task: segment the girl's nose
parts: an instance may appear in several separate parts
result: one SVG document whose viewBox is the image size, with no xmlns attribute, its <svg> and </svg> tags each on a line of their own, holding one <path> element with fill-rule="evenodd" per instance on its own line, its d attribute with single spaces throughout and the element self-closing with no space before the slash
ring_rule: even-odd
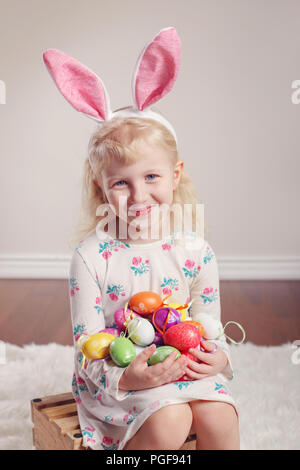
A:
<svg viewBox="0 0 300 470">
<path fill-rule="evenodd" d="M 130 192 L 130 196 L 131 204 L 142 204 L 147 201 L 147 194 L 144 186 L 140 184 L 135 184 L 134 186 L 133 184 Z"/>
</svg>

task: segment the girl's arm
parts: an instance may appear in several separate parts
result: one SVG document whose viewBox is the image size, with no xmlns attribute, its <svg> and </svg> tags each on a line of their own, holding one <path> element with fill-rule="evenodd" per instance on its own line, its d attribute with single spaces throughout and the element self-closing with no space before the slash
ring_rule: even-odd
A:
<svg viewBox="0 0 300 470">
<path fill-rule="evenodd" d="M 119 401 L 126 397 L 126 393 L 119 390 L 118 386 L 119 380 L 124 371 L 124 369 L 116 365 L 110 360 L 102 360 L 98 361 L 92 360 L 86 361 L 86 366 L 81 368 L 83 357 L 77 342 L 80 335 L 85 334 L 91 335 L 96 333 L 105 328 L 105 323 L 104 314 L 102 306 L 102 294 L 97 275 L 86 257 L 81 252 L 79 247 L 74 253 L 71 262 L 69 279 L 70 287 L 70 302 L 75 353 L 75 360 L 78 364 L 78 373 L 82 379 L 88 378 L 94 383 L 97 388 L 105 388 L 108 393 Z"/>
<path fill-rule="evenodd" d="M 200 269 L 197 276 L 193 280 L 190 291 L 190 295 L 191 299 L 194 299 L 189 311 L 192 318 L 197 313 L 206 313 L 212 316 L 213 319 L 221 320 L 221 315 L 219 283 L 219 278 L 217 262 L 214 252 L 209 244 L 206 241 L 200 251 L 200 258 L 199 263 Z M 228 361 L 226 366 L 222 372 L 226 378 L 231 379 L 233 378 L 233 373 L 228 344 L 224 335 L 216 340 L 210 340 L 210 342 L 214 343 L 226 354 Z M 210 349 L 209 347 L 204 349 Z"/>
</svg>

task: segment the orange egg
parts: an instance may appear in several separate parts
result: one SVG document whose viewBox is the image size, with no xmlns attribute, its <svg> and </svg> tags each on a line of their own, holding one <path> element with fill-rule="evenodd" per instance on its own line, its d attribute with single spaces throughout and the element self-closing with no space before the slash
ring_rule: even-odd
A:
<svg viewBox="0 0 300 470">
<path fill-rule="evenodd" d="M 203 337 L 204 333 L 204 328 L 201 323 L 198 322 L 193 320 L 185 320 L 184 323 L 190 324 L 195 326 L 199 329 L 200 333 L 200 336 Z"/>
<path fill-rule="evenodd" d="M 132 310 L 141 315 L 146 315 L 153 314 L 156 309 L 162 305 L 162 300 L 160 296 L 154 292 L 150 291 L 142 291 L 132 296 L 129 301 L 129 305 Z"/>
</svg>

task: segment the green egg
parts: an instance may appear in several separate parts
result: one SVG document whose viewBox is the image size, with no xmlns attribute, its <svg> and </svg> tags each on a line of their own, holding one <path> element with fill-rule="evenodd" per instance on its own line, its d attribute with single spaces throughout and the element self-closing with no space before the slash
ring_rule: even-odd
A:
<svg viewBox="0 0 300 470">
<path fill-rule="evenodd" d="M 148 365 L 154 365 L 163 361 L 173 352 L 171 351 L 177 351 L 176 360 L 180 355 L 181 357 L 181 353 L 174 347 L 170 346 L 162 346 L 157 348 L 153 355 L 147 360 Z"/>
<path fill-rule="evenodd" d="M 128 338 L 124 337 L 118 337 L 110 343 L 110 355 L 112 359 L 117 365 L 121 367 L 125 367 L 129 365 L 134 358 L 136 357 L 136 353 L 135 348 L 132 342 Z"/>
</svg>

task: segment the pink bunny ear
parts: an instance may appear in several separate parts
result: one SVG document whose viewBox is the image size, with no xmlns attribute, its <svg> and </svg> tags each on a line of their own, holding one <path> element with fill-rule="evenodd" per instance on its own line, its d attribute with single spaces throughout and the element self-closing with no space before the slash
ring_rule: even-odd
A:
<svg viewBox="0 0 300 470">
<path fill-rule="evenodd" d="M 43 53 L 44 62 L 48 70 L 61 93 L 72 106 L 77 110 L 89 116 L 98 120 L 106 120 L 110 114 L 110 103 L 108 94 L 104 85 L 100 78 L 78 61 L 59 50 L 49 49 Z"/>
<path fill-rule="evenodd" d="M 134 103 L 139 110 L 143 110 L 161 99 L 170 92 L 177 78 L 180 62 L 181 44 L 180 39 L 174 27 L 170 27 L 160 31 L 149 44 L 147 44 L 141 53 L 134 69 L 132 83 L 132 91 Z"/>
</svg>

